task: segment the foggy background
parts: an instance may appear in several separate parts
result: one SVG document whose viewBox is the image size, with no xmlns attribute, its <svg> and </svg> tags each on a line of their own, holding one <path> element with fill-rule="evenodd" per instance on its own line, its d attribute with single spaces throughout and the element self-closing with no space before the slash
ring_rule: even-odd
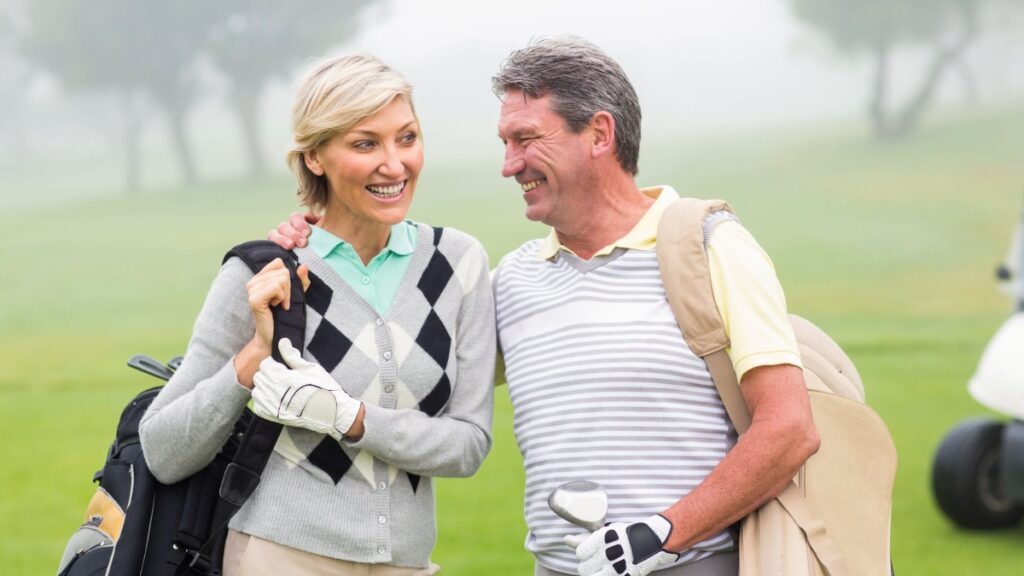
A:
<svg viewBox="0 0 1024 576">
<path fill-rule="evenodd" d="M 865 140 L 890 140 L 868 120 L 881 36 L 888 35 L 887 102 L 893 111 L 919 95 L 930 72 L 935 77 L 914 124 L 926 123 L 936 114 L 1024 100 L 1024 11 L 1017 0 L 906 0 L 897 3 L 796 0 L 739 0 L 725 3 L 552 1 L 526 0 L 512 4 L 450 0 L 313 1 L 290 3 L 229 1 L 166 4 L 150 1 L 0 0 L 0 208 L 63 201 L 76 197 L 129 193 L 160 193 L 183 186 L 268 175 L 290 185 L 282 158 L 289 139 L 289 107 L 298 77 L 318 57 L 353 51 L 369 51 L 403 72 L 414 83 L 427 146 L 427 169 L 484 161 L 493 166 L 494 182 L 480 193 L 512 191 L 497 175 L 502 151 L 496 136 L 497 102 L 488 81 L 508 52 L 546 34 L 573 33 L 595 42 L 619 61 L 633 80 L 643 107 L 644 151 L 665 142 L 696 147 L 723 137 L 844 126 L 860 129 Z M 931 69 L 941 49 L 952 54 L 936 73 Z M 640 183 L 644 182 L 645 158 L 642 150 Z"/>
<path fill-rule="evenodd" d="M 935 449 L 955 423 L 984 411 L 965 390 L 984 347 L 1013 305 L 997 291 L 993 274 L 1020 214 L 1024 192 L 1024 0 L 734 0 L 730 2 L 365 0 L 0 0 L 0 325 L 0 437 L 10 439 L 0 450 L 0 553 L 6 574 L 51 574 L 95 487 L 89 480 L 106 454 L 118 414 L 130 397 L 156 382 L 124 367 L 124 360 L 140 352 L 164 360 L 185 351 L 197 311 L 228 246 L 259 237 L 298 206 L 282 156 L 290 141 L 289 116 L 296 81 L 316 58 L 354 51 L 372 52 L 413 81 L 427 157 L 410 217 L 434 225 L 456 227 L 481 239 L 494 263 L 506 252 L 546 231 L 524 219 L 520 187 L 500 177 L 503 150 L 496 133 L 499 104 L 489 85 L 506 54 L 540 36 L 569 32 L 593 41 L 621 63 L 638 91 L 644 115 L 639 184 L 670 184 L 683 195 L 727 198 L 774 261 L 791 309 L 820 324 L 849 352 L 866 384 L 868 401 L 889 425 L 901 456 L 893 502 L 893 554 L 897 573 L 1019 575 L 1024 561 L 1021 527 L 996 533 L 956 530 L 935 504 L 929 484 Z M 506 387 L 496 390 L 493 450 L 481 470 L 470 480 L 438 480 L 438 561 L 449 574 L 531 574 L 532 560 L 523 549 L 522 472 Z"/>
</svg>

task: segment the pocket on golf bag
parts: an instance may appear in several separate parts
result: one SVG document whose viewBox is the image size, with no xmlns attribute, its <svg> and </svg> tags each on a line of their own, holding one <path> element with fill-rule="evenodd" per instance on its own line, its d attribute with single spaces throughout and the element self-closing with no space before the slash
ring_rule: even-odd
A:
<svg viewBox="0 0 1024 576">
<path fill-rule="evenodd" d="M 105 574 L 113 551 L 114 539 L 106 532 L 99 527 L 103 519 L 98 516 L 93 516 L 80 526 L 71 537 L 62 556 L 57 572 L 58 576 L 92 576 Z"/>
</svg>

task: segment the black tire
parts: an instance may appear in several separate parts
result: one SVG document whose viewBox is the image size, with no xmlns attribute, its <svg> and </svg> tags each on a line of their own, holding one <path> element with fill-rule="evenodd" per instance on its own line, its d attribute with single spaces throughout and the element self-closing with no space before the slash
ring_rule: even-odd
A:
<svg viewBox="0 0 1024 576">
<path fill-rule="evenodd" d="M 1024 513 L 1024 505 L 1004 497 L 1000 478 L 1003 423 L 987 419 L 973 419 L 961 423 L 949 432 L 939 447 L 933 466 L 932 485 L 935 498 L 942 512 L 958 526 L 970 529 L 989 529 L 1009 527 L 1018 523 Z"/>
</svg>

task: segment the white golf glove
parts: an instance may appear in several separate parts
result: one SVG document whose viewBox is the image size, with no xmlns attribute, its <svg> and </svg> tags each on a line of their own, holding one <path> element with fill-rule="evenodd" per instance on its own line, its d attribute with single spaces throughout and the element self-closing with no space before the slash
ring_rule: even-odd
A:
<svg viewBox="0 0 1024 576">
<path fill-rule="evenodd" d="M 345 433 L 350 429 L 358 414 L 361 402 L 349 396 L 324 368 L 317 364 L 304 360 L 288 339 L 281 339 L 279 349 L 287 367 L 270 357 L 261 362 L 259 371 L 254 376 L 253 398 L 256 416 L 285 425 L 299 427 L 330 436 L 340 441 Z"/>
<path fill-rule="evenodd" d="M 643 521 L 630 524 L 621 522 L 611 523 L 588 535 L 569 535 L 565 537 L 565 543 L 576 550 L 576 555 L 579 560 L 578 573 L 582 576 L 645 576 L 654 571 L 669 565 L 678 559 L 678 554 L 666 551 L 663 547 L 672 529 L 672 523 L 661 515 L 654 515 Z"/>
</svg>

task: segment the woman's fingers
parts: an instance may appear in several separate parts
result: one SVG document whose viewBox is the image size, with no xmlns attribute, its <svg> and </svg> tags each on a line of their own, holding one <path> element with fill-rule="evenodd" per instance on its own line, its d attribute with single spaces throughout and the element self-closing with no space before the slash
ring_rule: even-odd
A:
<svg viewBox="0 0 1024 576">
<path fill-rule="evenodd" d="M 254 310 L 271 307 L 279 304 L 288 310 L 290 297 L 290 278 L 289 271 L 279 257 L 268 264 L 246 284 L 250 305 Z"/>
</svg>

